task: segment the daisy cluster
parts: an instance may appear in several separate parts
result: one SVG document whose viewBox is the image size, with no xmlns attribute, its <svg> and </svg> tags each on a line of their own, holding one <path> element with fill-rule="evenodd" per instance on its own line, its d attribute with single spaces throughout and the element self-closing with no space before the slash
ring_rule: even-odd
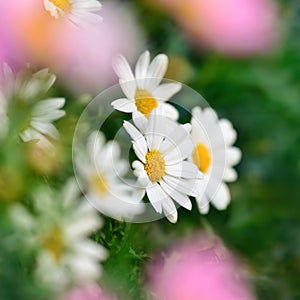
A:
<svg viewBox="0 0 300 300">
<path fill-rule="evenodd" d="M 74 285 L 88 284 L 98 279 L 102 271 L 99 262 L 104 260 L 107 256 L 106 250 L 88 237 L 102 227 L 102 220 L 96 211 L 87 201 L 83 200 L 75 180 L 71 178 L 61 190 L 51 190 L 47 185 L 41 185 L 33 190 L 29 203 L 15 203 L 10 206 L 9 215 L 13 225 L 18 243 L 35 255 L 34 274 L 37 282 L 51 286 L 55 291 L 59 292 Z M 60 138 L 60 134 L 53 122 L 65 116 L 66 112 L 62 109 L 65 104 L 65 98 L 56 98 L 46 97 L 56 78 L 47 68 L 33 73 L 30 67 L 20 72 L 15 72 L 5 63 L 1 70 L 0 115 L 1 129 L 0 142 L 2 148 L 9 137 L 18 142 L 13 147 L 18 147 L 22 145 L 29 145 L 50 155 L 46 158 L 57 157 L 56 144 Z M 21 107 L 21 115 L 15 115 L 14 109 Z M 9 190 L 9 186 L 2 186 L 4 190 Z M 11 176 L 6 180 L 10 181 L 12 174 L 7 174 Z M 47 164 L 46 160 L 40 163 Z M 39 160 L 37 155 L 34 160 Z M 15 185 L 12 189 L 18 189 Z M 7 193 L 6 197 L 11 194 Z"/>
<path fill-rule="evenodd" d="M 208 107 L 203 109 L 198 106 L 192 109 L 190 122 L 183 124 L 179 123 L 179 112 L 171 103 L 172 97 L 181 90 L 182 86 L 179 82 L 162 83 L 168 64 L 168 56 L 159 53 L 150 63 L 150 54 L 147 50 L 139 58 L 133 72 L 127 60 L 121 55 L 114 64 L 115 71 L 119 77 L 119 83 L 125 97 L 112 101 L 113 109 L 132 115 L 132 122 L 125 120 L 123 126 L 132 140 L 132 147 L 136 156 L 136 160 L 132 162 L 133 172 L 137 179 L 135 184 L 130 184 L 119 179 L 130 170 L 130 165 L 120 158 L 121 149 L 116 141 L 105 143 L 103 133 L 99 132 L 93 132 L 88 139 L 86 155 L 79 156 L 75 161 L 79 176 L 83 182 L 83 190 L 90 201 L 98 210 L 105 214 L 118 219 L 127 219 L 145 211 L 145 206 L 141 200 L 146 195 L 155 212 L 167 217 L 170 222 L 175 223 L 178 218 L 177 207 L 181 206 L 188 210 L 192 209 L 191 197 L 195 198 L 200 212 L 204 214 L 208 212 L 210 202 L 218 209 L 225 209 L 230 201 L 230 194 L 229 189 L 225 182 L 230 182 L 237 179 L 237 173 L 233 168 L 239 161 L 241 157 L 241 151 L 237 148 L 232 146 L 236 139 L 237 135 L 230 122 L 225 119 L 219 119 L 215 111 Z"/>
<path fill-rule="evenodd" d="M 241 158 L 241 151 L 233 145 L 238 137 L 229 120 L 219 119 L 214 109 L 197 106 L 191 110 L 191 119 L 186 123 L 180 124 L 180 112 L 171 102 L 172 98 L 181 91 L 182 85 L 177 82 L 162 83 L 168 66 L 168 57 L 160 53 L 150 62 L 150 54 L 147 50 L 139 58 L 133 71 L 125 58 L 121 55 L 112 66 L 119 78 L 119 84 L 125 96 L 121 99 L 112 99 L 111 105 L 116 110 L 131 115 L 131 121 L 124 120 L 123 127 L 131 139 L 135 158 L 130 167 L 128 161 L 122 159 L 122 146 L 116 141 L 106 141 L 105 133 L 98 130 L 91 133 L 87 138 L 86 149 L 77 155 L 74 164 L 80 178 L 80 190 L 73 176 L 66 181 L 64 186 L 50 189 L 48 185 L 49 174 L 44 174 L 37 187 L 30 187 L 30 195 L 26 195 L 23 200 L 14 202 L 22 193 L 18 193 L 19 183 L 17 179 L 19 174 L 7 177 L 3 167 L 0 171 L 0 196 L 5 200 L 11 201 L 8 215 L 13 227 L 13 237 L 17 239 L 17 243 L 27 249 L 34 258 L 30 267 L 37 283 L 48 286 L 60 295 L 74 287 L 85 287 L 87 294 L 103 294 L 96 283 L 101 276 L 102 268 L 100 263 L 107 258 L 107 250 L 89 237 L 102 228 L 103 219 L 96 210 L 107 216 L 120 220 L 132 220 L 137 215 L 144 215 L 148 202 L 156 213 L 167 218 L 171 223 L 176 223 L 178 218 L 177 208 L 181 206 L 188 210 L 192 209 L 192 197 L 196 200 L 200 214 L 208 213 L 210 202 L 218 209 L 225 209 L 230 202 L 230 191 L 225 182 L 231 182 L 237 180 L 237 173 L 233 168 Z M 0 69 L 0 150 L 11 147 L 25 149 L 30 146 L 37 150 L 34 154 L 31 162 L 34 166 L 51 164 L 57 155 L 57 147 L 63 134 L 59 130 L 58 122 L 66 116 L 65 97 L 51 97 L 51 89 L 56 80 L 56 76 L 46 69 L 35 72 L 30 66 L 21 71 L 14 71 L 6 62 Z M 55 19 L 66 19 L 77 26 L 90 22 L 99 23 L 102 19 L 97 13 L 101 8 L 101 4 L 95 0 L 44 0 L 44 9 Z M 123 177 L 132 172 L 136 179 L 123 181 Z M 79 292 L 75 289 L 66 299 L 74 299 Z M 6 186 L 6 182 L 12 182 L 11 186 Z M 13 163 L 15 158 L 11 155 Z"/>
</svg>

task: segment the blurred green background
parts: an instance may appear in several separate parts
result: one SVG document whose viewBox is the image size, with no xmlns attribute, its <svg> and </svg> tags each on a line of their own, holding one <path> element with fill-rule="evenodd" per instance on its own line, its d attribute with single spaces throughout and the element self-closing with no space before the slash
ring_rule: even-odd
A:
<svg viewBox="0 0 300 300">
<path fill-rule="evenodd" d="M 125 224 L 107 218 L 103 230 L 94 234 L 93 238 L 105 246 L 110 252 L 110 257 L 104 264 L 103 283 L 122 295 L 126 299 L 144 299 L 143 286 L 146 280 L 145 267 L 153 254 L 172 245 L 175 241 L 207 228 L 219 235 L 227 246 L 235 252 L 248 267 L 259 300 L 300 300 L 300 94 L 300 3 L 296 0 L 279 1 L 281 24 L 283 36 L 279 46 L 268 54 L 246 58 L 231 58 L 209 51 L 201 52 L 190 45 L 180 29 L 169 15 L 152 6 L 148 1 L 133 0 L 126 2 L 135 12 L 144 32 L 148 48 L 153 56 L 163 51 L 170 59 L 169 78 L 182 81 L 202 95 L 220 116 L 231 120 L 238 133 L 238 140 L 236 144 L 243 152 L 243 158 L 238 166 L 239 180 L 231 184 L 232 202 L 226 211 L 218 211 L 212 208 L 207 216 L 200 216 L 195 204 L 191 213 L 180 208 L 178 223 L 174 225 L 162 220 L 147 224 Z M 66 106 L 67 116 L 58 122 L 58 127 L 62 134 L 61 157 L 58 166 L 51 164 L 45 175 L 40 175 L 46 170 L 39 170 L 30 160 L 30 149 L 24 145 L 12 150 L 9 139 L 0 149 L 1 170 L 0 175 L 0 197 L 6 201 L 1 201 L 1 211 L 5 212 L 8 203 L 18 197 L 24 197 L 24 203 L 31 188 L 45 182 L 58 187 L 73 173 L 71 159 L 71 145 L 73 132 L 76 122 L 87 102 L 82 98 L 79 102 L 69 101 Z M 19 299 L 46 299 L 44 292 L 37 289 L 27 276 L 31 272 L 22 264 L 16 264 L 15 253 L 11 248 L 13 234 L 4 218 L 0 218 L 3 236 L 0 242 L 0 299 L 6 300 Z M 75 97 L 58 84 L 55 94 L 66 95 L 68 100 Z M 25 252 L 18 257 L 18 262 L 29 261 Z"/>
</svg>

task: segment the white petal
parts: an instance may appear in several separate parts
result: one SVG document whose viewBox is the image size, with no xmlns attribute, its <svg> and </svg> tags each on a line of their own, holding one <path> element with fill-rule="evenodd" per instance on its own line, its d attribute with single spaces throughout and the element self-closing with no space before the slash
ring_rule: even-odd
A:
<svg viewBox="0 0 300 300">
<path fill-rule="evenodd" d="M 203 118 L 205 118 L 207 123 L 213 124 L 218 122 L 218 118 L 217 114 L 212 108 L 208 107 L 203 110 Z"/>
<path fill-rule="evenodd" d="M 141 113 L 139 111 L 135 110 L 134 112 L 133 110 L 132 118 L 135 125 L 139 130 L 140 132 L 144 134 L 146 130 L 148 122 L 147 118 Z"/>
<path fill-rule="evenodd" d="M 33 128 L 29 128 L 27 129 L 21 133 L 20 134 L 21 139 L 25 142 L 27 142 L 35 140 L 40 141 L 38 140 L 43 140 L 46 138 L 43 135 L 34 129 Z M 50 144 L 52 143 L 48 142 L 50 146 L 52 145 Z"/>
<path fill-rule="evenodd" d="M 198 178 L 202 178 L 203 176 L 199 171 L 197 167 L 192 163 L 185 161 L 183 161 L 179 163 L 178 164 L 166 166 L 166 173 L 173 176 L 178 177 L 188 178 L 193 179 Z"/>
<path fill-rule="evenodd" d="M 137 128 L 127 121 L 124 121 L 123 125 L 125 129 L 132 139 L 134 141 L 141 140 L 139 139 L 144 139 L 143 135 L 141 133 Z"/>
<path fill-rule="evenodd" d="M 153 185 L 148 176 L 145 170 L 141 171 L 138 177 L 138 180 L 137 181 L 140 186 L 144 188 L 147 188 L 152 186 Z"/>
<path fill-rule="evenodd" d="M 139 130 L 137 130 L 135 126 L 134 126 L 130 123 L 126 121 L 125 120 L 123 125 L 128 134 L 130 135 L 133 140 L 133 148 L 136 154 L 141 161 L 145 163 L 145 156 L 147 152 L 147 145 L 146 141 L 144 137 Z"/>
<path fill-rule="evenodd" d="M 209 200 L 204 192 L 203 195 L 196 197 L 196 200 L 199 211 L 202 214 L 207 214 L 209 211 Z"/>
<path fill-rule="evenodd" d="M 66 115 L 65 111 L 61 110 L 56 110 L 49 112 L 42 115 L 36 116 L 31 117 L 37 122 L 43 122 L 47 123 L 48 122 L 52 122 L 57 120 L 61 118 Z"/>
<path fill-rule="evenodd" d="M 135 142 L 133 142 L 133 148 L 135 153 L 140 160 L 144 163 L 146 162 L 146 157 L 145 157 L 147 152 L 147 148 L 145 140 L 143 139 L 144 140 L 139 140 Z"/>
<path fill-rule="evenodd" d="M 136 107 L 134 102 L 129 100 L 126 98 L 120 98 L 122 99 L 118 99 L 112 102 L 111 105 L 112 105 L 114 109 L 127 113 L 131 113 L 136 110 Z"/>
<path fill-rule="evenodd" d="M 30 124 L 32 127 L 41 133 L 45 135 L 47 135 L 53 138 L 54 139 L 58 139 L 59 137 L 59 133 L 58 131 L 53 124 L 49 123 L 44 123 L 36 122 L 32 121 Z"/>
<path fill-rule="evenodd" d="M 161 116 L 154 112 L 155 113 L 150 114 L 149 120 L 147 126 L 145 133 L 145 135 L 147 142 L 149 150 L 158 150 L 162 141 L 165 135 L 161 133 L 161 128 L 165 127 L 164 126 L 165 117 Z"/>
<path fill-rule="evenodd" d="M 82 284 L 83 284 L 87 283 L 98 278 L 101 274 L 101 272 L 100 265 L 98 264 L 94 261 L 84 256 L 80 256 L 82 257 L 77 257 L 72 259 L 69 263 L 71 267 L 72 274 L 78 279 L 76 280 Z"/>
<path fill-rule="evenodd" d="M 240 149 L 236 147 L 232 147 L 230 148 L 225 150 L 226 160 L 226 164 L 232 166 L 236 165 L 240 161 L 242 154 Z"/>
<path fill-rule="evenodd" d="M 140 176 L 143 171 L 144 173 L 144 164 L 143 164 L 139 161 L 135 160 L 137 161 L 134 161 L 132 164 L 133 169 L 134 167 L 134 175 L 138 177 L 139 176 Z"/>
<path fill-rule="evenodd" d="M 146 190 L 147 195 L 150 202 L 154 208 L 156 212 L 161 213 L 162 213 L 162 202 L 166 200 L 169 196 L 165 193 L 159 185 L 160 184 L 154 184 L 154 185 Z"/>
<path fill-rule="evenodd" d="M 75 243 L 74 243 L 73 247 L 75 251 L 85 256 L 90 257 L 97 260 L 103 260 L 107 258 L 107 252 L 103 247 L 96 243 L 91 241 L 92 240 L 85 240 L 87 241 L 82 241 Z"/>
<path fill-rule="evenodd" d="M 94 161 L 95 158 L 100 154 L 105 143 L 105 138 L 103 133 L 98 131 L 94 131 L 89 137 L 87 141 L 87 150 L 91 160 Z"/>
<path fill-rule="evenodd" d="M 182 126 L 186 131 L 187 133 L 191 133 L 192 127 L 193 126 L 189 123 L 184 123 L 186 124 L 182 124 Z"/>
<path fill-rule="evenodd" d="M 150 59 L 150 55 L 149 51 L 145 51 L 140 57 L 136 64 L 135 70 L 135 74 L 137 81 L 137 85 L 139 89 L 145 89 L 145 84 L 144 86 L 145 79 L 147 76 L 147 72 L 149 64 Z"/>
<path fill-rule="evenodd" d="M 134 76 L 130 67 L 126 59 L 121 55 L 116 60 L 113 65 L 113 67 L 116 73 L 119 77 L 119 82 L 123 91 L 128 98 L 133 99 L 135 95 L 136 85 Z"/>
<path fill-rule="evenodd" d="M 179 113 L 177 109 L 175 107 L 168 103 L 163 103 L 162 105 L 164 108 L 166 117 L 170 118 L 172 120 L 177 121 L 179 117 Z"/>
<path fill-rule="evenodd" d="M 26 230 L 32 230 L 36 224 L 34 219 L 32 216 L 25 207 L 19 204 L 18 204 L 11 206 L 9 214 L 11 218 L 15 225 L 16 225 L 21 228 L 19 229 Z"/>
<path fill-rule="evenodd" d="M 165 175 L 162 179 L 164 182 L 172 188 L 181 193 L 186 195 L 190 195 L 192 196 L 196 195 L 197 190 L 198 186 L 198 180 L 191 180 L 180 178 L 176 178 L 171 176 Z"/>
<path fill-rule="evenodd" d="M 166 154 L 164 157 L 166 165 L 169 165 L 176 164 L 182 161 L 190 156 L 193 151 L 194 147 L 192 140 L 188 138 L 187 137 L 184 141 L 177 145 L 175 145 L 175 148 Z"/>
<path fill-rule="evenodd" d="M 195 145 L 201 143 L 205 145 L 210 145 L 208 134 L 209 133 L 206 127 L 207 124 L 204 123 L 204 119 L 201 108 L 199 107 L 195 107 L 192 111 L 192 116 L 193 116 L 191 121 L 192 127 L 192 138 Z"/>
<path fill-rule="evenodd" d="M 232 168 L 226 168 L 223 175 L 223 180 L 229 182 L 231 182 L 236 181 L 238 176 L 236 171 Z"/>
<path fill-rule="evenodd" d="M 74 203 L 74 199 L 76 199 L 79 195 L 80 193 L 76 180 L 72 178 L 73 179 L 69 179 L 66 183 L 65 186 L 62 191 L 62 200 L 63 198 L 62 204 L 65 210 L 66 209 L 72 207 L 72 206 Z"/>
<path fill-rule="evenodd" d="M 180 205 L 185 208 L 189 210 L 191 210 L 192 206 L 192 204 L 188 196 L 185 195 L 179 192 L 172 188 L 163 181 L 161 181 L 160 184 L 164 191 L 173 199 Z"/>
<path fill-rule="evenodd" d="M 76 1 L 74 2 L 73 3 L 73 7 L 77 9 L 82 9 L 90 11 L 98 11 L 100 10 L 102 6 L 100 2 L 98 1 Z"/>
<path fill-rule="evenodd" d="M 164 201 L 162 203 L 163 212 L 164 214 L 171 223 L 176 223 L 178 215 L 176 207 L 174 203 L 171 199 L 170 197 L 166 197 Z"/>
<path fill-rule="evenodd" d="M 162 101 L 164 102 L 168 100 L 177 93 L 181 90 L 182 86 L 180 83 L 165 83 L 167 84 L 162 84 L 155 89 L 152 94 L 158 101 Z"/>
<path fill-rule="evenodd" d="M 219 122 L 219 125 L 223 134 L 225 145 L 228 146 L 232 145 L 236 140 L 237 136 L 237 134 L 233 127 L 231 122 L 229 120 L 225 119 L 221 119 Z"/>
<path fill-rule="evenodd" d="M 212 204 L 219 210 L 223 210 L 227 208 L 227 207 L 230 202 L 230 192 L 227 185 L 224 183 L 220 183 L 216 192 L 213 196 L 211 200 Z"/>
<path fill-rule="evenodd" d="M 136 87 L 136 82 L 134 81 L 129 81 L 121 79 L 120 78 L 119 83 L 121 88 L 123 92 L 126 96 L 128 99 L 133 100 L 135 99 Z"/>
<path fill-rule="evenodd" d="M 167 121 L 170 123 L 169 130 L 169 132 L 165 132 L 164 135 L 165 135 L 165 139 L 162 143 L 159 150 L 162 154 L 166 154 L 171 151 L 181 143 L 189 138 L 190 140 L 190 136 L 187 132 L 184 127 L 170 120 L 171 121 Z M 191 139 L 190 142 L 192 143 Z M 167 123 L 166 121 L 165 124 Z"/>
<path fill-rule="evenodd" d="M 121 79 L 127 81 L 134 81 L 135 79 L 132 72 L 131 68 L 128 63 L 124 56 L 120 55 L 116 60 L 113 65 L 113 67 L 116 73 L 119 77 Z"/>
<path fill-rule="evenodd" d="M 161 55 L 156 56 L 150 65 L 147 72 L 147 80 L 145 80 L 145 88 L 147 91 L 151 92 L 158 86 L 167 70 L 168 61 L 168 57 L 163 54 L 159 54 Z"/>
<path fill-rule="evenodd" d="M 33 109 L 33 115 L 41 115 L 49 112 L 54 110 L 58 110 L 63 107 L 65 103 L 65 99 L 63 98 L 54 98 L 52 99 L 42 100 L 35 105 Z"/>
</svg>

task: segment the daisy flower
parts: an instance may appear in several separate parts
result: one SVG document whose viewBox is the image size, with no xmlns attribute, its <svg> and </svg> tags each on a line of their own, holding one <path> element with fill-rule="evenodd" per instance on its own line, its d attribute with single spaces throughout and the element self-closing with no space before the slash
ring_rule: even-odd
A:
<svg viewBox="0 0 300 300">
<path fill-rule="evenodd" d="M 177 212 L 176 207 L 173 201 L 190 210 L 192 206 L 189 196 L 197 196 L 197 191 L 202 175 L 195 165 L 185 160 L 191 155 L 193 148 L 193 143 L 189 134 L 190 124 L 185 125 L 181 125 L 161 114 L 159 109 L 155 109 L 150 115 L 147 123 L 143 123 L 144 118 L 134 119 L 135 126 L 125 120 L 124 126 L 133 141 L 133 148 L 138 160 L 133 162 L 134 174 L 138 177 L 137 181 L 143 191 L 143 195 L 147 193 L 148 198 L 157 213 L 162 213 L 174 224 L 177 220 Z"/>
<path fill-rule="evenodd" d="M 154 108 L 161 106 L 165 109 L 167 116 L 173 120 L 177 120 L 179 115 L 177 110 L 171 105 L 165 102 L 168 100 L 175 94 L 181 90 L 181 83 L 170 83 L 160 84 L 166 72 L 168 64 L 168 57 L 163 54 L 158 54 L 150 64 L 150 54 L 148 50 L 141 55 L 136 64 L 134 75 L 126 59 L 122 56 L 119 57 L 114 65 L 115 71 L 119 77 L 119 83 L 126 97 L 113 101 L 112 106 L 117 110 L 127 113 L 134 113 L 138 111 L 148 117 Z"/>
<path fill-rule="evenodd" d="M 237 135 L 230 121 L 223 119 L 219 120 L 217 115 L 213 109 L 209 108 L 202 109 L 199 107 L 195 107 L 192 112 L 192 137 L 194 144 L 194 150 L 191 159 L 194 163 L 204 175 L 204 179 L 201 183 L 202 194 L 196 198 L 200 212 L 204 214 L 208 213 L 210 201 L 217 209 L 222 210 L 226 208 L 230 202 L 230 192 L 228 187 L 224 182 L 231 182 L 237 180 L 237 174 L 233 167 L 241 160 L 241 151 L 236 147 L 231 147 L 236 140 Z"/>
<path fill-rule="evenodd" d="M 62 191 L 56 192 L 50 190 L 46 188 L 38 190 L 34 196 L 34 210 L 35 214 L 31 213 L 23 206 L 19 204 L 12 207 L 11 214 L 13 222 L 22 236 L 32 248 L 37 251 L 36 266 L 36 273 L 37 279 L 51 286 L 55 289 L 61 290 L 71 284 L 78 284 L 83 285 L 99 278 L 101 274 L 101 266 L 98 262 L 105 259 L 107 255 L 106 250 L 101 246 L 88 238 L 94 231 L 99 229 L 102 225 L 102 221 L 92 206 L 86 201 L 79 202 L 79 191 L 75 183 L 72 179 L 66 185 Z"/>
<path fill-rule="evenodd" d="M 145 208 L 144 204 L 140 202 L 141 198 L 136 196 L 136 192 L 129 184 L 122 181 L 121 179 L 127 172 L 129 168 L 128 163 L 124 160 L 120 159 L 121 150 L 117 141 L 112 141 L 105 143 L 105 138 L 103 133 L 97 131 L 92 133 L 88 138 L 86 151 L 75 156 L 75 162 L 77 174 L 83 184 L 83 188 L 86 197 L 94 207 L 104 214 L 119 220 L 130 219 L 135 215 L 143 212 Z"/>
<path fill-rule="evenodd" d="M 65 115 L 65 111 L 61 110 L 65 103 L 65 98 L 57 98 L 43 99 L 44 96 L 54 83 L 56 79 L 55 75 L 49 73 L 48 69 L 41 70 L 29 76 L 25 73 L 21 72 L 15 75 L 11 69 L 7 64 L 4 64 L 1 71 L 0 102 L 0 114 L 3 115 L 7 118 L 8 106 L 11 102 L 15 102 L 20 105 L 27 105 L 30 109 L 30 113 L 26 121 L 23 125 L 20 131 L 20 137 L 25 142 L 36 141 L 39 146 L 46 147 L 52 147 L 51 139 L 55 140 L 59 138 L 59 134 L 57 129 L 52 123 Z M 7 127 L 8 120 L 5 121 Z"/>
<path fill-rule="evenodd" d="M 95 14 L 100 10 L 102 6 L 100 2 L 96 0 L 44 0 L 44 7 L 54 18 L 67 17 L 72 23 L 76 24 L 80 24 L 88 22 L 93 22 L 97 23 L 102 21 L 102 19 L 99 15 Z"/>
</svg>

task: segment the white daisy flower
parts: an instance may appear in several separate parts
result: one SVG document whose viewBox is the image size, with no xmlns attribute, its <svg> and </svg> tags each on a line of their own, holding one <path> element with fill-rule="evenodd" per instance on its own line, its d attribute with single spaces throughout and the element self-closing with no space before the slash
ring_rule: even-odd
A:
<svg viewBox="0 0 300 300">
<path fill-rule="evenodd" d="M 25 207 L 19 204 L 12 207 L 11 212 L 12 219 L 19 232 L 22 234 L 21 238 L 25 240 L 27 244 L 37 251 L 36 268 L 36 275 L 38 280 L 46 284 L 51 285 L 54 289 L 61 290 L 71 284 L 81 284 L 83 285 L 99 278 L 101 274 L 101 265 L 98 263 L 107 257 L 106 250 L 100 245 L 88 238 L 91 234 L 102 226 L 102 221 L 92 206 L 86 201 L 80 202 L 78 198 L 79 192 L 74 180 L 68 182 L 64 189 L 59 192 L 53 192 L 46 188 L 40 190 L 35 194 L 34 201 L 34 210 L 35 214 L 30 213 Z"/>
<path fill-rule="evenodd" d="M 150 52 L 148 50 L 141 55 L 136 64 L 134 75 L 126 59 L 122 55 L 118 58 L 114 66 L 115 71 L 119 77 L 119 83 L 126 97 L 113 101 L 112 106 L 117 110 L 127 113 L 134 113 L 138 111 L 148 117 L 153 109 L 160 106 L 164 107 L 167 116 L 173 120 L 177 120 L 179 116 L 178 111 L 173 106 L 165 102 L 168 100 L 175 94 L 180 91 L 181 87 L 182 87 L 180 83 L 170 83 L 160 84 L 166 72 L 168 64 L 168 57 L 163 54 L 158 54 L 150 64 Z"/>
<path fill-rule="evenodd" d="M 147 193 L 148 198 L 157 213 L 162 213 L 174 224 L 177 220 L 177 212 L 176 207 L 173 201 L 190 210 L 192 206 L 189 196 L 198 196 L 197 191 L 202 175 L 194 164 L 185 160 L 191 155 L 193 148 L 193 143 L 189 133 L 190 128 L 190 124 L 185 125 L 181 125 L 161 114 L 159 109 L 155 109 L 149 116 L 149 121 L 145 124 L 143 118 L 134 118 L 135 126 L 125 120 L 124 127 L 133 140 L 133 149 L 139 160 L 133 162 L 134 173 L 138 178 L 138 184 L 142 187 L 143 194 Z"/>
<path fill-rule="evenodd" d="M 6 115 L 6 128 L 8 123 L 7 114 L 7 107 L 10 103 L 15 101 L 18 104 L 32 105 L 32 109 L 25 125 L 23 124 L 20 134 L 21 139 L 25 142 L 27 142 L 35 140 L 39 146 L 47 147 L 51 147 L 51 139 L 58 139 L 59 134 L 56 128 L 52 123 L 65 115 L 65 111 L 61 110 L 65 103 L 65 98 L 54 98 L 42 100 L 43 97 L 54 83 L 56 79 L 55 75 L 49 73 L 48 68 L 35 73 L 28 78 L 28 74 L 21 72 L 15 75 L 11 69 L 7 64 L 4 64 L 1 71 L 0 115 Z"/>
<path fill-rule="evenodd" d="M 96 14 L 102 7 L 101 3 L 97 0 L 44 0 L 44 7 L 54 18 L 67 17 L 72 23 L 77 24 L 83 24 L 89 22 L 101 22 L 102 18 Z"/>
<path fill-rule="evenodd" d="M 97 131 L 92 133 L 88 139 L 86 151 L 75 157 L 76 168 L 78 172 L 77 174 L 83 184 L 83 188 L 86 197 L 94 207 L 98 209 L 101 213 L 119 220 L 130 219 L 135 215 L 142 213 L 146 206 L 140 201 L 141 197 L 138 197 L 135 190 L 129 184 L 122 181 L 122 177 L 127 173 L 129 168 L 128 163 L 124 160 L 120 159 L 121 149 L 116 141 L 112 141 L 105 143 L 105 138 L 103 134 Z"/>
<path fill-rule="evenodd" d="M 223 119 L 219 120 L 217 115 L 213 109 L 209 108 L 202 109 L 199 107 L 195 107 L 192 112 L 192 137 L 194 144 L 194 150 L 191 159 L 204 175 L 204 179 L 200 184 L 202 194 L 196 197 L 197 202 L 200 212 L 204 214 L 208 213 L 210 201 L 217 209 L 222 210 L 226 208 L 230 202 L 230 192 L 228 187 L 224 182 L 231 182 L 237 180 L 237 174 L 233 167 L 241 160 L 241 150 L 232 146 L 236 139 L 237 135 L 229 120 Z"/>
</svg>

